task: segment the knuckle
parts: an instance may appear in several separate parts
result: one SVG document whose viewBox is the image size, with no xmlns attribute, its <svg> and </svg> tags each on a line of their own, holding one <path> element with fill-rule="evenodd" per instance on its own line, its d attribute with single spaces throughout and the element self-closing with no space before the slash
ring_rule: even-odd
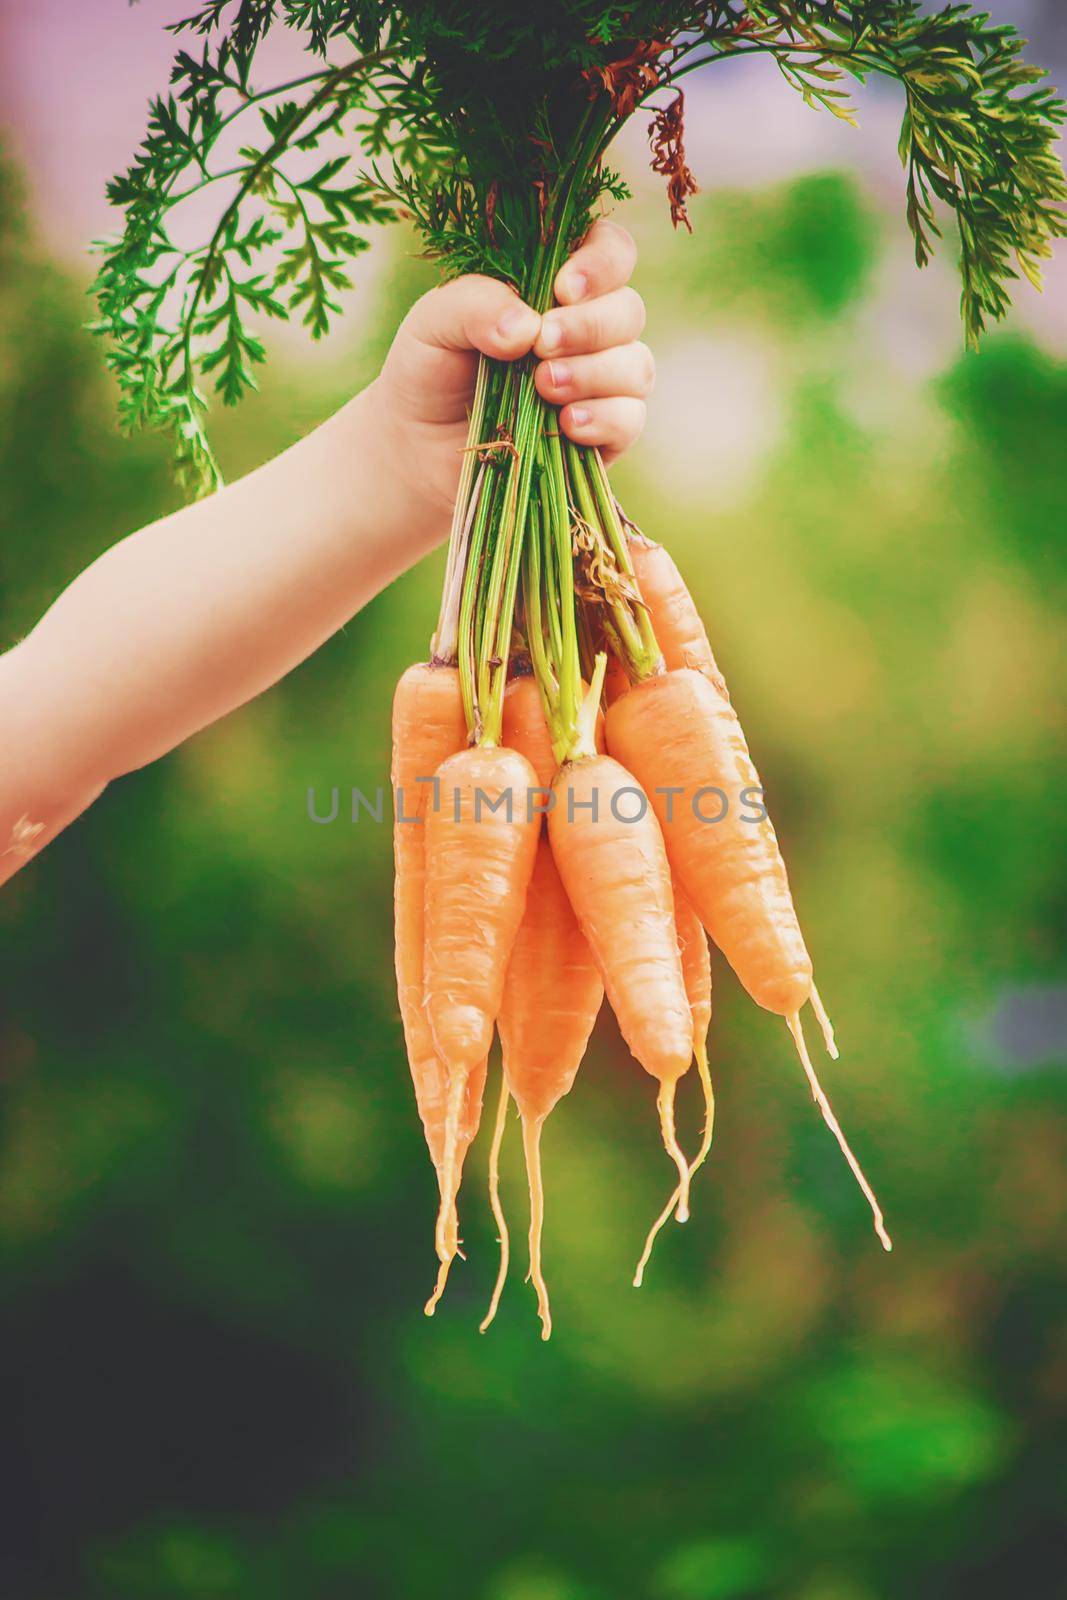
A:
<svg viewBox="0 0 1067 1600">
<path fill-rule="evenodd" d="M 587 295 L 600 296 L 609 290 L 612 276 L 610 258 L 605 250 L 597 241 L 593 241 L 585 250 L 581 265 L 588 282 Z"/>
<path fill-rule="evenodd" d="M 650 348 L 642 342 L 638 342 L 635 347 L 635 353 L 638 378 L 642 394 L 647 395 L 651 393 L 654 387 L 656 374 L 655 358 Z"/>
<path fill-rule="evenodd" d="M 560 310 L 556 309 L 548 312 L 543 319 L 540 333 L 535 347 L 539 356 L 546 357 L 558 354 L 567 348 L 570 342 L 567 316 Z"/>
<path fill-rule="evenodd" d="M 627 409 L 627 415 L 616 432 L 616 441 L 620 449 L 628 448 L 637 441 L 644 429 L 647 413 L 647 409 L 643 401 L 635 401 Z"/>
<path fill-rule="evenodd" d="M 639 337 L 644 330 L 646 323 L 646 309 L 642 296 L 631 286 L 627 286 L 623 292 L 626 298 L 626 311 L 628 318 L 635 330 L 635 337 Z"/>
<path fill-rule="evenodd" d="M 637 250 L 636 244 L 628 229 L 612 219 L 602 218 L 595 226 L 594 233 L 598 243 L 602 241 L 604 247 L 616 260 L 633 262 L 636 258 Z"/>
<path fill-rule="evenodd" d="M 603 218 L 602 225 L 611 237 L 617 240 L 629 251 L 636 252 L 636 246 L 633 236 L 627 227 L 612 218 Z"/>
<path fill-rule="evenodd" d="M 513 285 L 503 280 L 481 273 L 467 273 L 441 286 L 446 289 L 454 285 L 463 285 L 468 293 L 480 295 L 492 295 L 494 299 L 503 302 L 518 297 Z"/>
<path fill-rule="evenodd" d="M 615 445 L 626 436 L 627 400 L 623 397 L 617 397 L 609 402 L 603 409 L 602 417 L 598 419 L 600 423 L 600 430 L 605 442 Z"/>
<path fill-rule="evenodd" d="M 597 303 L 593 302 L 582 308 L 582 314 L 576 325 L 576 347 L 587 352 L 593 352 L 602 348 L 606 341 L 608 332 L 603 311 Z"/>
<path fill-rule="evenodd" d="M 570 355 L 581 352 L 584 347 L 584 317 L 580 314 L 568 315 L 563 313 L 559 318 L 560 342 L 553 354 L 562 352 Z"/>
<path fill-rule="evenodd" d="M 449 303 L 449 294 L 452 284 L 440 283 L 433 286 L 419 297 L 409 308 L 403 320 L 405 324 L 434 319 L 444 304 L 445 308 Z"/>
</svg>

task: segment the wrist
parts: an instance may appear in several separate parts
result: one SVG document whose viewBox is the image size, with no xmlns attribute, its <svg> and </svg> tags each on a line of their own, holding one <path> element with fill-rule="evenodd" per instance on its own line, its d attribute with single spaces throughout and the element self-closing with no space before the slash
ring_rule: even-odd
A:
<svg viewBox="0 0 1067 1600">
<path fill-rule="evenodd" d="M 344 463 L 338 466 L 353 495 L 353 503 L 376 518 L 378 538 L 389 539 L 406 557 L 402 565 L 408 566 L 435 548 L 448 537 L 452 510 L 451 496 L 444 494 L 433 473 L 425 471 L 426 457 L 432 446 L 423 423 L 397 417 L 397 409 L 381 375 L 351 399 L 335 417 L 337 444 Z"/>
</svg>

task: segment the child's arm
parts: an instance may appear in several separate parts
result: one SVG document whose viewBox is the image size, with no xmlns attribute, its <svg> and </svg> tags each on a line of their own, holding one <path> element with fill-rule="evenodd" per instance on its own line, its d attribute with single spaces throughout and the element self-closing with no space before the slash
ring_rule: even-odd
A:
<svg viewBox="0 0 1067 1600">
<path fill-rule="evenodd" d="M 108 550 L 65 590 L 26 639 L 0 659 L 0 882 L 4 881 L 93 801 L 111 779 L 144 765 L 270 686 L 315 649 L 386 585 L 447 535 L 478 352 L 513 360 L 533 349 L 540 358 L 537 388 L 562 407 L 562 427 L 571 437 L 617 455 L 639 435 L 652 376 L 651 356 L 638 341 L 644 318 L 640 298 L 626 285 L 634 263 L 634 244 L 621 228 L 600 222 L 560 273 L 557 306 L 543 321 L 500 282 L 470 276 L 429 292 L 404 320 L 379 378 L 323 426 L 247 478 L 130 536 Z"/>
</svg>

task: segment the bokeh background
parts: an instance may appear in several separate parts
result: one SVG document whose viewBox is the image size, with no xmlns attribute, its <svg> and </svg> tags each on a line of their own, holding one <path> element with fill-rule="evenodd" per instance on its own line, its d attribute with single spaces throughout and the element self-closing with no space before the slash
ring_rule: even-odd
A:
<svg viewBox="0 0 1067 1600">
<path fill-rule="evenodd" d="M 702 186 L 692 238 L 673 236 L 637 134 L 622 150 L 660 379 L 647 437 L 616 477 L 635 518 L 674 549 L 702 606 L 763 771 L 843 1054 L 823 1078 L 884 1203 L 898 1249 L 883 1257 L 859 1195 L 807 1096 L 784 1031 L 716 967 L 717 1143 L 687 1228 L 666 1234 L 640 1293 L 628 1287 L 634 1259 L 669 1182 L 645 1080 L 604 1016 L 575 1091 L 549 1125 L 547 1253 L 557 1332 L 543 1347 L 520 1268 L 488 1336 L 475 1333 L 496 1265 L 480 1144 L 472 1158 L 464 1219 L 469 1252 L 435 1321 L 424 1320 L 435 1191 L 409 1089 L 392 982 L 388 829 L 308 822 L 306 791 L 386 782 L 391 684 L 428 640 L 441 563 L 413 571 L 273 693 L 114 789 L 0 896 L 3 1079 L 0 1591 L 7 1600 L 453 1600 L 939 1600 L 1062 1595 L 1063 1413 L 1067 1390 L 1063 1245 L 1067 1195 L 1063 637 L 1067 269 L 1062 253 L 1043 299 L 1023 287 L 1017 312 L 976 357 L 962 353 L 951 249 L 922 277 L 911 266 L 894 145 L 900 102 L 890 87 L 863 92 L 859 132 L 803 108 L 770 68 L 738 63 L 692 88 L 689 145 Z M 0 648 L 19 639 L 72 574 L 111 542 L 175 503 L 160 441 L 120 441 L 99 352 L 84 331 L 89 238 L 111 227 L 102 187 L 139 139 L 147 95 L 164 84 L 175 5 L 0 0 Z M 329 412 L 374 369 L 404 308 L 432 275 L 397 231 L 366 259 L 344 328 L 324 351 L 282 333 L 261 396 L 220 422 L 221 455 L 232 475 L 263 459 Z M 1061 8 L 996 0 L 1057 71 L 1067 55 Z M 512 1128 L 504 1190 L 520 1257 L 526 1197 Z"/>
</svg>

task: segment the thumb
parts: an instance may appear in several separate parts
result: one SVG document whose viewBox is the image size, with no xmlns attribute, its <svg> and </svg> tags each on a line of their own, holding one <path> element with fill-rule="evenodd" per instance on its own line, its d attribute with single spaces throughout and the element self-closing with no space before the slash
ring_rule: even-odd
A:
<svg viewBox="0 0 1067 1600">
<path fill-rule="evenodd" d="M 475 351 L 498 360 L 516 360 L 531 350 L 540 332 L 541 317 L 522 301 L 508 284 L 488 276 L 470 274 L 436 287 L 419 299 L 405 320 L 405 330 L 416 340 L 438 350 L 457 353 Z"/>
</svg>

